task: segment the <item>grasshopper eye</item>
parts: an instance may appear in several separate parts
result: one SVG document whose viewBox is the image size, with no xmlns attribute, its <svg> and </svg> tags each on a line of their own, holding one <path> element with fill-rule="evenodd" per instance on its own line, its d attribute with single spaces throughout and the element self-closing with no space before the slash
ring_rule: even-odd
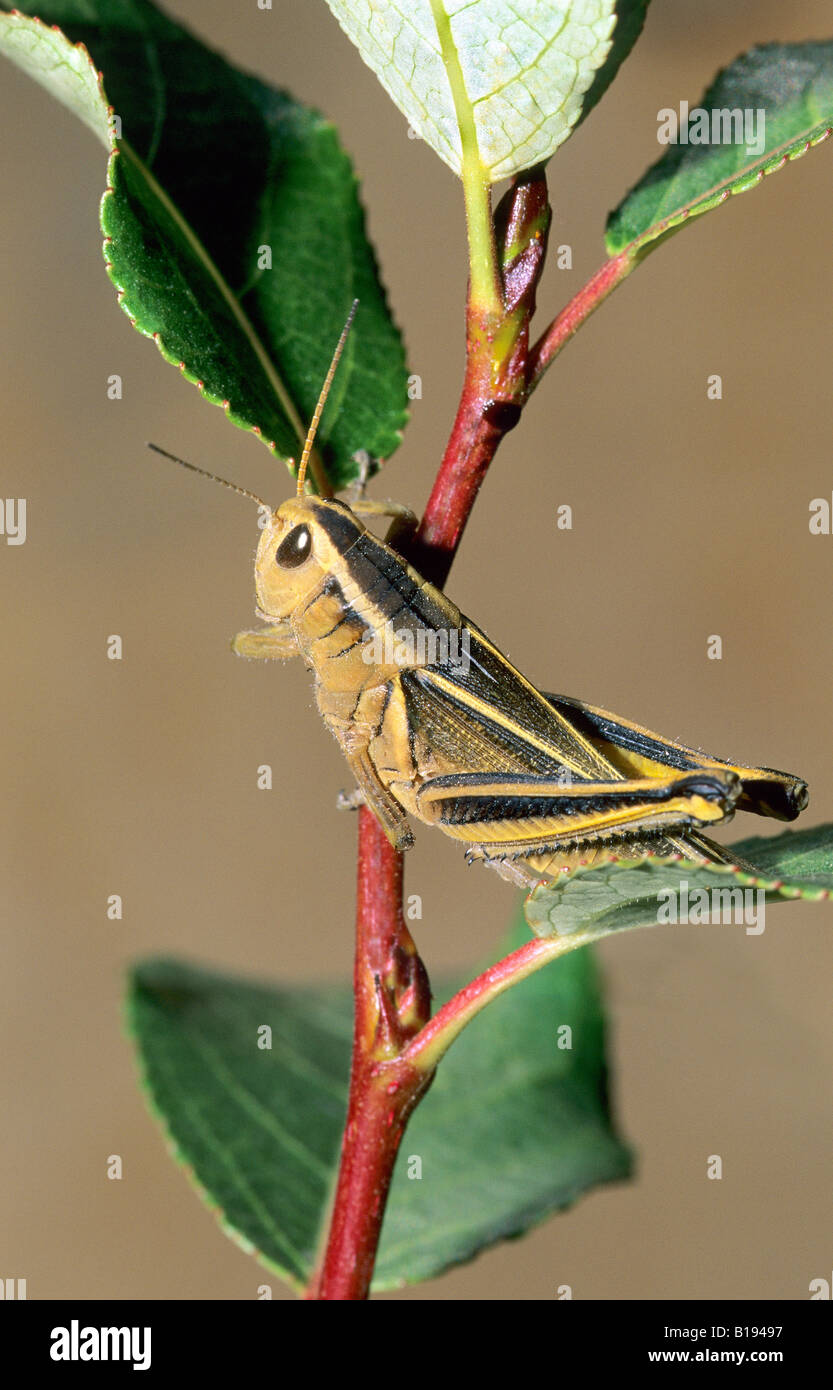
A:
<svg viewBox="0 0 833 1390">
<path fill-rule="evenodd" d="M 289 532 L 278 547 L 275 553 L 275 563 L 284 568 L 291 568 L 300 567 L 311 555 L 311 536 L 308 527 L 304 524 L 299 524 Z"/>
</svg>

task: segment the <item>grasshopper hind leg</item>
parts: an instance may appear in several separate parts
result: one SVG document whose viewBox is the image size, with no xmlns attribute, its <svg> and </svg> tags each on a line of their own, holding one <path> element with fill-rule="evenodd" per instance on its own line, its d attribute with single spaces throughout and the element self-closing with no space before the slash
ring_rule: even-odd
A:
<svg viewBox="0 0 833 1390">
<path fill-rule="evenodd" d="M 596 867 L 612 859 L 640 860 L 648 856 L 662 859 L 679 857 L 695 863 L 703 861 L 752 873 L 757 872 L 753 866 L 729 849 L 693 829 L 684 834 L 645 836 L 635 840 L 612 839 L 577 845 L 569 848 L 502 857 L 472 848 L 465 857 L 469 863 L 479 860 L 495 870 L 507 881 L 528 891 L 542 882 L 553 882 L 563 876 L 569 876 L 578 869 Z"/>
</svg>

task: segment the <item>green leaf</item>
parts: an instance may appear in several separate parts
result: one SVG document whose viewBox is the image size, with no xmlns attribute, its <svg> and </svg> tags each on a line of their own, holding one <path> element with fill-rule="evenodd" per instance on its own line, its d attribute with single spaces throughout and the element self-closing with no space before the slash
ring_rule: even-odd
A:
<svg viewBox="0 0 833 1390">
<path fill-rule="evenodd" d="M 648 0 L 539 0 L 521 7 L 512 0 L 412 0 L 406 5 L 378 5 L 369 0 L 326 0 L 332 12 L 413 128 L 459 176 L 466 162 L 491 183 L 549 159 L 588 108 L 598 100 L 639 33 Z M 611 47 L 618 11 L 622 16 L 622 41 Z"/>
<path fill-rule="evenodd" d="M 344 1114 L 351 1041 L 350 1007 L 346 992 L 277 990 L 221 976 L 191 965 L 165 959 L 143 962 L 133 972 L 128 1001 L 129 1024 L 139 1050 L 144 1083 L 151 1107 L 165 1128 L 176 1159 L 187 1165 L 188 1175 L 231 1237 L 297 1286 L 309 1277 L 339 1146 Z M 265 1025 L 273 1028 L 272 1050 L 258 1049 L 258 1029 Z"/>
<path fill-rule="evenodd" d="M 56 46 L 66 62 L 85 69 L 85 91 L 101 68 L 107 93 L 93 113 L 100 136 L 108 97 L 122 127 L 102 204 L 106 262 L 123 308 L 139 331 L 154 338 L 163 354 L 238 426 L 256 431 L 274 452 L 296 457 L 351 301 L 358 296 L 360 304 L 316 441 L 333 485 L 338 489 L 357 476 L 356 450 L 384 459 L 396 448 L 407 416 L 407 384 L 401 340 L 389 313 L 365 227 L 355 176 L 331 124 L 287 95 L 234 68 L 145 0 L 44 0 L 36 6 L 41 20 L 62 26 L 68 39 L 53 34 L 49 52 L 23 44 L 20 36 L 50 32 L 22 15 L 0 15 L 0 45 L 13 60 L 24 50 L 27 70 L 52 92 L 56 90 Z M 93 63 L 86 62 L 77 41 L 87 46 Z"/>
<path fill-rule="evenodd" d="M 721 72 L 696 107 L 689 110 L 689 121 L 695 123 L 695 111 L 707 112 L 708 135 L 731 135 L 730 143 L 676 143 L 654 164 L 609 217 L 606 235 L 607 250 L 614 256 L 628 249 L 635 257 L 652 249 L 659 241 L 695 217 L 760 183 L 766 177 L 828 138 L 833 127 L 833 40 L 813 43 L 773 44 L 754 48 Z M 749 140 L 736 138 L 740 133 L 740 121 L 711 113 L 749 113 Z M 688 125 L 677 112 L 678 135 L 685 128 L 689 135 L 706 134 L 705 123 Z"/>
<path fill-rule="evenodd" d="M 139 1050 L 146 1092 L 175 1152 L 228 1234 L 299 1288 L 310 1277 L 336 1166 L 345 1109 L 351 1039 L 351 997 L 343 989 L 285 990 L 229 979 L 184 963 L 162 960 L 143 963 L 133 973 L 128 1004 L 130 1025 Z M 590 953 L 578 952 L 538 973 L 500 998 L 465 1030 L 441 1065 L 434 1083 L 407 1130 L 385 1221 L 375 1288 L 430 1278 L 502 1238 L 520 1233 L 596 1183 L 622 1178 L 629 1172 L 629 1155 L 612 1130 L 607 1099 L 603 1019 L 597 973 Z M 258 1027 L 272 1027 L 272 1050 L 258 1048 Z M 572 1028 L 572 1049 L 558 1048 L 558 1028 Z M 408 1158 L 420 1156 L 422 1177 L 408 1179 Z M 501 955 L 529 935 L 524 927 L 517 939 L 504 944 Z"/>
<path fill-rule="evenodd" d="M 527 922 L 539 936 L 571 937 L 578 947 L 618 931 L 668 922 L 668 903 L 677 902 L 671 920 L 678 920 L 680 907 L 687 907 L 689 921 L 710 919 L 693 914 L 695 903 L 707 904 L 696 896 L 704 891 L 716 919 L 755 926 L 750 917 L 759 903 L 755 890 L 763 890 L 768 905 L 789 899 L 828 900 L 833 892 L 833 825 L 824 825 L 801 831 L 787 831 L 773 838 L 755 837 L 732 846 L 733 852 L 756 869 L 752 874 L 730 866 L 657 858 L 634 861 L 608 861 L 585 869 L 580 868 L 556 882 L 535 888 L 525 903 Z"/>
</svg>

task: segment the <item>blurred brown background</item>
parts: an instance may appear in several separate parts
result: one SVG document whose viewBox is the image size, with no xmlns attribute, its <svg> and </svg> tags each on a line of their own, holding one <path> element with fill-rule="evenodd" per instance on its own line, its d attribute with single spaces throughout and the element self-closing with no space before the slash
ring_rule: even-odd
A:
<svg viewBox="0 0 833 1390">
<path fill-rule="evenodd" d="M 355 822 L 334 810 L 346 768 L 316 717 L 302 666 L 256 668 L 231 657 L 227 639 L 252 621 L 254 532 L 249 509 L 145 452 L 147 437 L 272 497 L 286 486 L 260 444 L 226 423 L 126 322 L 103 270 L 96 207 L 105 180 L 102 151 L 72 116 L 5 64 L 1 79 L 4 496 L 29 498 L 26 545 L 2 545 L 3 893 L 0 1275 L 27 1277 L 30 1297 L 252 1298 L 267 1275 L 223 1236 L 170 1159 L 137 1091 L 119 1012 L 126 963 L 161 950 L 239 972 L 299 981 L 350 970 Z M 829 371 L 833 334 L 829 230 L 833 217 L 833 142 L 696 224 L 649 259 L 571 345 L 500 452 L 470 526 L 448 590 L 539 684 L 586 698 L 722 755 L 794 769 L 811 780 L 809 823 L 833 819 L 829 619 L 833 538 L 809 536 L 808 501 L 833 492 Z M 391 1298 L 538 1300 L 569 1282 L 576 1298 L 806 1298 L 809 1279 L 831 1275 L 831 1109 L 833 916 L 829 905 L 785 905 L 771 912 L 763 938 L 729 926 L 642 932 L 604 945 L 618 1114 L 640 1157 L 636 1182 L 592 1193 L 567 1214 L 436 1282 Z M 452 417 L 462 369 L 463 209 L 457 181 L 407 127 L 320 2 L 275 0 L 274 8 L 172 0 L 167 9 L 240 64 L 327 111 L 357 164 L 386 281 L 424 392 L 381 490 L 421 509 Z M 574 270 L 548 269 L 539 304 L 550 317 L 602 262 L 604 215 L 657 155 L 656 111 L 699 97 L 717 69 L 757 41 L 831 37 L 829 2 L 726 4 L 682 0 L 655 0 L 643 38 L 606 99 L 550 166 L 555 242 L 573 245 Z M 419 940 L 430 969 L 470 964 L 494 941 L 513 910 L 513 890 L 425 830 L 408 862 L 408 889 L 425 900 Z M 272 794 L 256 791 L 254 769 L 266 760 L 279 770 Z M 123 894 L 125 921 L 107 922 L 105 897 Z M 105 660 L 105 637 L 123 634 L 124 661 Z M 723 374 L 724 400 L 706 401 L 706 375 Z M 574 507 L 574 531 L 555 530 L 557 505 Z M 106 1156 L 123 1155 L 125 1180 L 107 1181 Z M 707 1155 L 723 1155 L 724 1180 L 706 1181 Z M 106 377 L 123 376 L 124 400 L 107 401 Z M 706 660 L 706 638 L 723 636 L 723 661 Z M 759 828 L 742 816 L 727 839 Z"/>
</svg>

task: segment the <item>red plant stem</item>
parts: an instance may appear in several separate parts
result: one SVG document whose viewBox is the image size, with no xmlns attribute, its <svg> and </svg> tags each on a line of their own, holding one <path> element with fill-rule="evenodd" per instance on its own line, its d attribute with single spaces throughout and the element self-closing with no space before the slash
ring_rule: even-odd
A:
<svg viewBox="0 0 833 1390">
<path fill-rule="evenodd" d="M 546 369 L 580 327 L 638 263 L 638 259 L 631 250 L 627 249 L 605 262 L 600 268 L 556 317 L 546 331 L 532 348 L 529 355 L 529 394 L 537 386 Z"/>
<path fill-rule="evenodd" d="M 420 1031 L 416 1038 L 409 1044 L 404 1055 L 415 1065 L 434 1068 L 464 1027 L 492 1000 L 557 956 L 584 943 L 585 937 L 577 935 L 569 938 L 559 937 L 535 938 L 497 962 L 469 983 L 448 1001 Z"/>
<path fill-rule="evenodd" d="M 408 555 L 415 567 L 427 578 L 440 587 L 444 584 L 477 495 L 499 444 L 507 428 L 506 417 L 496 410 L 491 420 L 477 384 L 471 380 L 472 373 L 468 373 L 452 432 L 420 525 Z"/>
<path fill-rule="evenodd" d="M 322 1263 L 307 1292 L 307 1299 L 357 1301 L 368 1296 L 394 1164 L 408 1118 L 432 1081 L 435 1068 L 406 1060 L 402 1050 L 430 1017 L 430 988 L 402 915 L 403 856 L 392 848 L 374 814 L 361 807 L 359 821 L 356 949 L 354 967 L 355 1021 L 348 1110 L 329 1234 Z M 414 546 L 422 572 L 439 584 L 444 583 L 470 510 L 503 432 L 487 420 L 468 371 L 456 422 Z"/>
<path fill-rule="evenodd" d="M 402 912 L 403 856 L 392 848 L 374 814 L 361 807 L 359 825 L 356 950 L 354 968 L 355 1020 L 348 1110 L 327 1246 L 305 1297 L 323 1301 L 360 1301 L 368 1296 L 394 1164 L 407 1120 L 432 1081 L 434 1068 L 407 1060 L 401 1053 L 430 1017 L 430 992 L 426 973 L 405 925 Z M 472 505 L 503 431 L 484 417 L 484 402 L 472 385 L 471 357 L 453 433 L 412 550 L 423 573 L 439 585 L 444 582 Z"/>
<path fill-rule="evenodd" d="M 364 808 L 360 809 L 356 949 L 354 970 L 355 1022 L 348 1111 L 329 1237 L 321 1267 L 306 1296 L 321 1300 L 358 1300 L 367 1298 L 395 1159 L 408 1117 L 432 1081 L 434 1068 L 409 1063 L 403 1055 L 404 1046 L 430 1018 L 430 988 L 402 915 L 403 860 L 387 840 L 375 816 Z M 444 582 L 478 491 L 502 435 L 517 418 L 517 407 L 495 409 L 488 387 L 491 371 L 489 333 L 470 309 L 466 376 L 455 423 L 423 520 L 409 553 L 424 574 L 440 585 Z"/>
<path fill-rule="evenodd" d="M 342 1154 L 325 1259 L 307 1294 L 309 1299 L 355 1301 L 367 1298 L 395 1159 L 408 1117 L 429 1084 L 433 1073 L 401 1059 L 403 1047 L 431 1013 L 427 978 L 402 916 L 403 857 L 392 849 L 373 813 L 362 807 L 360 814 L 354 983 L 355 1001 L 354 1041 L 348 1111 L 342 1145 Z"/>
<path fill-rule="evenodd" d="M 394 1164 L 407 1120 L 431 1084 L 437 1061 L 463 1026 L 484 1004 L 564 947 L 562 943 L 534 940 L 491 968 L 463 990 L 430 1022 L 430 992 L 427 976 L 404 921 L 402 910 L 403 863 L 370 810 L 360 809 L 356 949 L 354 970 L 355 1022 L 348 1110 L 329 1233 L 321 1260 L 306 1295 L 309 1299 L 358 1301 L 368 1296 Z M 527 334 L 535 302 L 535 290 L 544 258 L 549 217 L 543 173 L 534 171 L 514 184 L 495 217 L 505 300 L 497 319 L 468 305 L 466 374 L 456 419 L 420 527 L 407 553 L 426 578 L 443 585 L 478 492 L 502 436 L 517 423 L 523 405 L 552 358 L 633 266 L 624 253 L 606 264 L 562 312 L 532 350 Z"/>
<path fill-rule="evenodd" d="M 536 288 L 545 257 L 550 215 L 544 171 L 532 170 L 515 182 L 495 212 L 496 251 L 500 258 L 503 304 L 497 317 L 469 305 L 467 320 L 467 353 L 465 378 L 455 422 L 409 557 L 424 577 L 441 586 L 445 582 L 471 510 L 490 464 L 504 435 L 517 424 L 528 392 L 529 324 L 535 309 Z"/>
<path fill-rule="evenodd" d="M 402 859 L 388 843 L 374 815 L 360 811 L 356 950 L 354 976 L 356 1010 L 348 1112 L 327 1246 L 306 1297 L 321 1300 L 357 1300 L 367 1298 L 395 1158 L 407 1118 L 431 1082 L 434 1067 L 414 1064 L 404 1055 L 408 1043 L 431 1017 L 428 980 L 402 916 Z M 549 218 L 544 177 L 539 170 L 516 182 L 498 210 L 494 255 L 500 254 L 504 296 L 498 312 L 468 304 L 466 374 L 456 421 L 421 525 L 410 554 L 426 577 L 443 584 L 482 480 L 503 434 L 516 423 L 526 383 L 529 320 L 534 308 L 535 285 L 543 262 Z"/>
</svg>

